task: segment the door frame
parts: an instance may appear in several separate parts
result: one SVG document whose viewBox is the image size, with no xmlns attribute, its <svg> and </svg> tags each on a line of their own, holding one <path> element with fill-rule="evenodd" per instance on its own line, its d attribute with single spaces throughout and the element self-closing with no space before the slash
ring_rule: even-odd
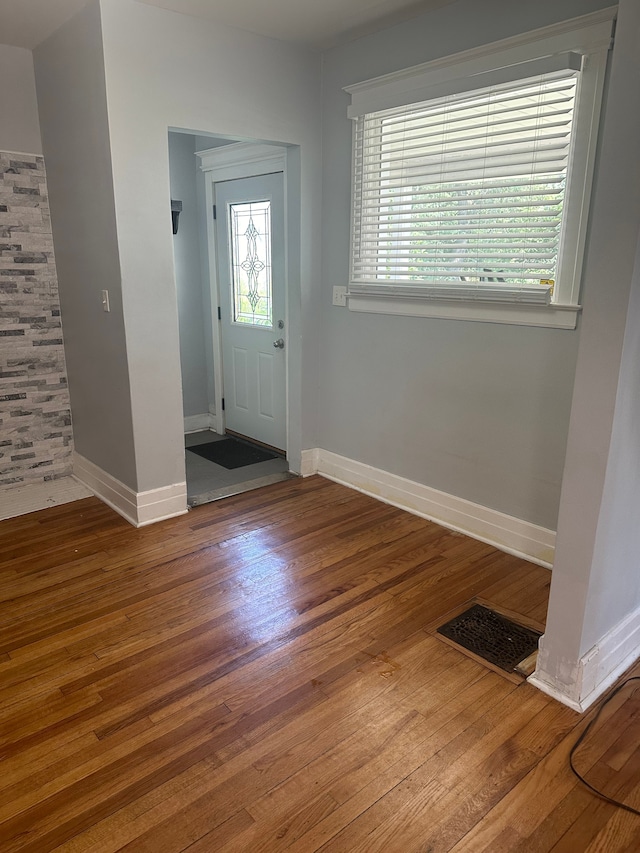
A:
<svg viewBox="0 0 640 853">
<path fill-rule="evenodd" d="M 284 204 L 284 270 L 285 322 L 284 335 L 287 345 L 285 351 L 285 423 L 286 427 L 285 450 L 288 454 L 290 433 L 289 412 L 290 339 L 289 328 L 289 256 L 287 188 L 287 147 L 260 143 L 236 143 L 195 153 L 200 159 L 200 168 L 205 174 L 206 217 L 212 328 L 214 380 L 215 390 L 215 431 L 223 435 L 226 431 L 225 414 L 222 407 L 224 381 L 222 365 L 222 339 L 218 313 L 220 287 L 217 264 L 218 256 L 215 223 L 213 216 L 216 183 L 244 178 L 255 177 L 281 171 L 283 178 Z"/>
</svg>

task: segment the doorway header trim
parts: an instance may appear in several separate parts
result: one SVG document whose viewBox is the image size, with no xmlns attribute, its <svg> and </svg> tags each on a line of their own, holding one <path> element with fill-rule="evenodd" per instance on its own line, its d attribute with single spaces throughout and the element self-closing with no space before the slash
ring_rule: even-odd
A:
<svg viewBox="0 0 640 853">
<path fill-rule="evenodd" d="M 287 149 L 285 147 L 259 143 L 239 143 L 196 152 L 196 156 L 200 158 L 200 168 L 203 172 L 208 173 L 213 181 L 233 180 L 238 178 L 251 177 L 285 170 Z"/>
</svg>

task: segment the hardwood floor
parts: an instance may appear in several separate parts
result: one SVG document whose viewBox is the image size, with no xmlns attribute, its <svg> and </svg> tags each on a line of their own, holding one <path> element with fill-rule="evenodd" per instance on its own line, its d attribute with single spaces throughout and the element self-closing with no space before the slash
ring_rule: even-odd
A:
<svg viewBox="0 0 640 853">
<path fill-rule="evenodd" d="M 640 819 L 593 796 L 568 771 L 568 751 L 587 721 L 526 684 L 514 684 L 432 636 L 425 628 L 474 595 L 538 621 L 545 619 L 549 572 L 318 477 L 278 484 L 199 508 L 179 518 L 137 531 L 93 498 L 0 523 L 0 851 L 114 853 L 225 853 L 229 851 L 312 853 L 445 853 L 631 852 L 640 850 Z M 640 803 L 639 701 L 632 684 L 608 706 L 598 727 L 582 747 L 576 762 L 593 783 L 637 807 Z"/>
</svg>

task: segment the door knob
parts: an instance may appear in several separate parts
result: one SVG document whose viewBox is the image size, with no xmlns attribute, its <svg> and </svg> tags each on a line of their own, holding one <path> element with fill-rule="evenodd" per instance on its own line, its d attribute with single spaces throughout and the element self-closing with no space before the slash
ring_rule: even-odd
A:
<svg viewBox="0 0 640 853">
<path fill-rule="evenodd" d="M 279 349 L 283 349 L 285 344 L 284 345 L 284 340 L 281 338 L 273 342 L 274 347 Z"/>
</svg>

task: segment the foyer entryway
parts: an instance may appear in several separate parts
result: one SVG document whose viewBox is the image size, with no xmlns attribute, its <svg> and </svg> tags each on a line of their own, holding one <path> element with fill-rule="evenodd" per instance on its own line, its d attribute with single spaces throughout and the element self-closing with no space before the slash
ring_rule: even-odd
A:
<svg viewBox="0 0 640 853">
<path fill-rule="evenodd" d="M 188 447 L 227 440 L 228 435 L 218 435 L 210 431 L 202 431 L 185 435 L 185 454 L 187 485 L 187 497 L 189 506 L 195 506 L 295 477 L 288 471 L 288 462 L 284 456 L 278 455 L 268 460 L 233 468 L 227 468 L 190 451 Z"/>
</svg>

